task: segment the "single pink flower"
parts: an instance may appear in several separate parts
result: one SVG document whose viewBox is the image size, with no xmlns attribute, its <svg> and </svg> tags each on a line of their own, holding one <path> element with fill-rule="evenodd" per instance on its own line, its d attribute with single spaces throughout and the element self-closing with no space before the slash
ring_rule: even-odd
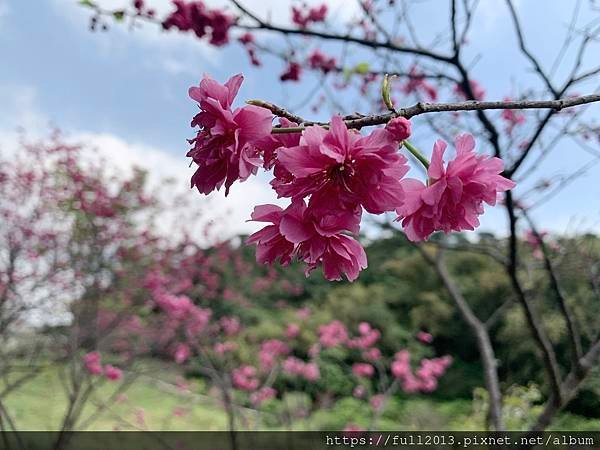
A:
<svg viewBox="0 0 600 450">
<path fill-rule="evenodd" d="M 378 394 L 371 397 L 370 402 L 371 406 L 375 411 L 379 411 L 384 407 L 385 401 L 385 396 L 382 394 Z"/>
<path fill-rule="evenodd" d="M 374 375 L 375 371 L 373 366 L 371 364 L 365 363 L 355 363 L 352 367 L 352 371 L 355 376 L 360 377 L 370 378 Z"/>
<path fill-rule="evenodd" d="M 122 370 L 118 368 L 111 365 L 106 365 L 104 368 L 104 374 L 107 379 L 112 381 L 116 381 L 121 379 L 123 375 Z"/>
<path fill-rule="evenodd" d="M 181 364 L 187 361 L 191 355 L 191 351 L 188 345 L 187 344 L 179 343 L 176 347 L 174 353 L 174 359 L 177 364 Z"/>
<path fill-rule="evenodd" d="M 307 264 L 307 273 L 322 264 L 325 278 L 329 280 L 341 280 L 343 273 L 351 281 L 357 278 L 360 271 L 367 267 L 366 255 L 361 245 L 354 239 L 342 233 L 346 231 L 354 233 L 358 232 L 360 220 L 360 210 L 328 211 L 319 211 L 319 215 L 307 207 L 303 200 L 295 200 L 285 211 L 274 205 L 262 205 L 256 207 L 252 215 L 252 220 L 273 223 L 248 237 L 248 244 L 257 244 L 257 261 L 264 263 L 271 263 L 278 259 L 283 265 L 288 264 L 294 255 Z"/>
<path fill-rule="evenodd" d="M 190 88 L 189 93 L 190 97 L 198 102 L 201 110 L 193 119 L 192 126 L 200 126 L 201 128 L 196 137 L 189 142 L 194 146 L 187 154 L 198 167 L 191 180 L 192 187 L 196 187 L 201 193 L 207 194 L 225 185 L 225 195 L 227 195 L 232 184 L 237 180 L 244 181 L 263 164 L 261 153 L 255 144 L 269 135 L 271 131 L 272 113 L 266 109 L 252 105 L 245 106 L 232 111 L 231 106 L 244 77 L 240 74 L 230 78 L 223 86 L 207 76 L 201 81 L 199 86 Z"/>
<path fill-rule="evenodd" d="M 298 324 L 292 323 L 287 325 L 285 332 L 285 336 L 290 339 L 294 338 L 298 336 L 300 332 L 300 327 Z"/>
<path fill-rule="evenodd" d="M 280 80 L 285 82 L 286 81 L 299 81 L 302 73 L 302 67 L 296 62 L 288 62 L 288 65 L 284 71 L 280 76 Z"/>
<path fill-rule="evenodd" d="M 401 205 L 404 197 L 401 180 L 408 170 L 406 158 L 399 153 L 397 142 L 389 132 L 380 128 L 363 137 L 357 132 L 349 130 L 340 116 L 333 116 L 330 131 L 318 126 L 307 127 L 300 139 L 300 144 L 295 147 L 278 149 L 278 161 L 293 177 L 273 185 L 279 195 L 285 197 L 300 198 L 311 195 L 310 204 L 312 208 L 333 210 L 346 209 L 353 210 L 355 205 L 360 204 L 369 212 L 377 214 L 392 210 Z"/>
<path fill-rule="evenodd" d="M 475 141 L 471 135 L 465 134 L 456 138 L 455 143 L 457 155 L 444 169 L 443 155 L 446 147 L 445 141 L 438 140 L 434 146 L 431 163 L 428 169 L 428 185 L 414 179 L 406 179 L 402 181 L 406 196 L 404 203 L 396 210 L 409 240 L 414 241 L 425 240 L 435 231 L 443 231 L 447 233 L 451 231 L 474 230 L 479 224 L 478 216 L 484 212 L 483 202 L 493 206 L 496 202 L 498 193 L 511 189 L 515 186 L 514 182 L 500 175 L 503 170 L 503 161 L 498 158 L 492 158 L 474 153 Z"/>
<path fill-rule="evenodd" d="M 284 213 L 283 209 L 275 205 L 260 205 L 255 207 L 250 220 L 261 222 L 266 222 L 271 224 L 249 236 L 246 244 L 257 244 L 256 255 L 256 259 L 259 263 L 266 264 L 271 264 L 278 260 L 283 266 L 288 265 L 291 261 L 295 247 L 294 243 L 290 242 L 281 234 L 279 226 Z"/>
<path fill-rule="evenodd" d="M 429 333 L 422 331 L 421 331 L 417 333 L 417 341 L 418 339 L 421 343 L 428 344 L 429 344 L 433 342 L 433 336 Z"/>
<path fill-rule="evenodd" d="M 334 57 L 330 57 L 325 54 L 318 49 L 315 49 L 310 55 L 308 59 L 308 64 L 312 69 L 316 69 L 320 70 L 324 73 L 327 73 L 336 69 L 336 60 Z"/>
<path fill-rule="evenodd" d="M 361 385 L 357 385 L 353 390 L 353 394 L 352 395 L 356 398 L 362 398 L 366 395 L 367 391 L 365 387 Z"/>
</svg>

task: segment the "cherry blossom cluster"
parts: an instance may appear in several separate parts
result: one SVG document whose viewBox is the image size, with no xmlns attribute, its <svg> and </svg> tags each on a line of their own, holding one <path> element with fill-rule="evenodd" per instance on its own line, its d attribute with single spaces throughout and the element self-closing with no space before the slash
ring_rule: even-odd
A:
<svg viewBox="0 0 600 450">
<path fill-rule="evenodd" d="M 176 28 L 182 32 L 193 31 L 198 38 L 208 37 L 210 45 L 221 46 L 229 43 L 229 29 L 235 23 L 236 18 L 219 9 L 210 9 L 200 0 L 193 1 L 177 0 L 172 0 L 176 9 L 161 23 L 164 29 Z"/>
<path fill-rule="evenodd" d="M 393 376 L 401 381 L 403 390 L 408 393 L 425 392 L 432 392 L 437 388 L 438 380 L 445 372 L 452 362 L 451 356 L 445 356 L 437 358 L 421 360 L 420 365 L 415 372 L 411 369 L 410 360 L 410 354 L 407 350 L 403 350 L 395 354 L 394 360 L 391 365 L 391 369 Z"/>
<path fill-rule="evenodd" d="M 503 160 L 476 154 L 474 137 L 466 134 L 455 138 L 456 157 L 445 165 L 443 158 L 446 142 L 436 141 L 426 182 L 404 177 L 409 170 L 408 159 L 398 151 L 411 133 L 410 122 L 402 117 L 393 118 L 383 127 L 377 128 L 365 135 L 348 127 L 340 116 L 333 116 L 328 128 L 316 125 L 305 127 L 302 132 L 272 133 L 274 116 L 270 110 L 253 104 L 233 109 L 232 105 L 243 80 L 242 75 L 235 75 L 222 85 L 206 75 L 197 87 L 190 88 L 188 95 L 199 104 L 200 111 L 193 119 L 191 124 L 200 128 L 188 153 L 197 167 L 190 183 L 202 193 L 207 194 L 224 186 L 226 196 L 235 181 L 243 181 L 262 168 L 273 173 L 271 185 L 279 197 L 289 199 L 289 206 L 261 205 L 255 207 L 250 219 L 267 225 L 249 237 L 248 243 L 257 245 L 256 260 L 269 265 L 277 261 L 286 266 L 295 258 L 305 263 L 307 274 L 320 265 L 327 280 L 341 280 L 344 274 L 349 281 L 355 280 L 367 264 L 366 252 L 354 236 L 358 235 L 363 211 L 373 214 L 396 212 L 409 240 L 424 240 L 437 231 L 474 230 L 479 224 L 478 216 L 484 212 L 483 203 L 494 205 L 499 193 L 512 188 L 515 184 L 501 175 L 503 168 Z M 280 117 L 278 128 L 286 129 L 299 125 Z"/>
<path fill-rule="evenodd" d="M 94 376 L 104 375 L 108 380 L 113 381 L 117 381 L 121 379 L 123 375 L 122 370 L 116 367 L 109 364 L 102 366 L 101 361 L 101 355 L 97 350 L 92 352 L 88 353 L 83 356 L 83 362 L 84 366 L 88 373 Z"/>
<path fill-rule="evenodd" d="M 322 5 L 310 7 L 306 6 L 303 8 L 296 6 L 292 6 L 292 22 L 299 26 L 301 28 L 306 28 L 313 23 L 325 22 L 328 10 L 327 4 L 323 3 Z"/>
</svg>

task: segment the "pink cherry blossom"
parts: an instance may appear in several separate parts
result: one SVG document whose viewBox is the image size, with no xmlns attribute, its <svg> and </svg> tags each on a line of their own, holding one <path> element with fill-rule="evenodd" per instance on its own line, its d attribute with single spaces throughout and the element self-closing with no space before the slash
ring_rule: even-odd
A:
<svg viewBox="0 0 600 450">
<path fill-rule="evenodd" d="M 248 237 L 247 244 L 257 244 L 256 259 L 259 263 L 267 264 L 271 264 L 277 260 L 283 265 L 288 265 L 291 261 L 295 247 L 294 243 L 290 242 L 281 234 L 279 225 L 284 214 L 284 210 L 280 207 L 275 205 L 259 205 L 254 208 L 251 218 L 254 221 L 272 223 Z"/>
<path fill-rule="evenodd" d="M 310 55 L 308 59 L 308 64 L 312 69 L 316 69 L 320 70 L 324 73 L 327 73 L 336 69 L 336 61 L 335 57 L 330 57 L 318 49 L 315 49 Z"/>
<path fill-rule="evenodd" d="M 118 368 L 111 365 L 106 365 L 104 368 L 104 374 L 107 379 L 112 381 L 116 381 L 121 379 L 123 374 L 121 369 Z"/>
<path fill-rule="evenodd" d="M 255 368 L 251 366 L 246 365 L 238 368 L 233 369 L 231 374 L 233 386 L 241 390 L 248 391 L 254 391 L 258 388 L 259 382 L 257 378 L 256 379 L 257 372 Z"/>
<path fill-rule="evenodd" d="M 365 363 L 357 363 L 353 364 L 352 369 L 353 374 L 359 377 L 371 378 L 374 374 L 375 372 L 374 368 L 371 364 Z"/>
<path fill-rule="evenodd" d="M 320 372 L 318 367 L 316 363 L 312 362 L 305 362 L 296 357 L 290 356 L 283 363 L 283 369 L 284 373 L 294 376 L 298 376 L 303 378 L 309 381 L 314 381 L 320 378 Z"/>
<path fill-rule="evenodd" d="M 186 344 L 182 343 L 178 343 L 176 347 L 174 353 L 174 359 L 177 364 L 181 364 L 185 362 L 190 358 L 191 352 L 190 347 Z"/>
<path fill-rule="evenodd" d="M 331 129 L 327 130 L 317 126 L 308 127 L 304 132 L 297 147 L 279 149 L 278 159 L 282 166 L 291 174 L 293 178 L 275 183 L 274 187 L 280 196 L 298 198 L 312 195 L 310 203 L 314 209 L 354 209 L 354 205 L 360 204 L 369 212 L 377 214 L 397 208 L 402 202 L 404 196 L 400 179 L 408 172 L 407 159 L 398 152 L 397 143 L 392 134 L 384 129 L 377 129 L 367 136 L 362 136 L 357 132 L 348 129 L 341 117 L 335 115 L 331 120 Z"/>
<path fill-rule="evenodd" d="M 371 407 L 376 411 L 380 411 L 384 406 L 385 402 L 385 396 L 382 394 L 378 394 L 371 397 L 370 402 Z"/>
<path fill-rule="evenodd" d="M 278 259 L 285 265 L 289 263 L 294 255 L 307 264 L 307 273 L 322 264 L 325 278 L 329 280 L 340 280 L 343 273 L 351 281 L 357 278 L 360 271 L 367 266 L 366 255 L 363 248 L 355 239 L 341 233 L 345 231 L 357 233 L 360 220 L 360 210 L 348 210 L 336 213 L 319 210 L 320 214 L 307 207 L 303 200 L 295 200 L 285 211 L 274 205 L 256 206 L 251 218 L 256 221 L 271 222 L 272 224 L 251 235 L 246 243 L 257 243 L 257 262 L 270 263 Z"/>
<path fill-rule="evenodd" d="M 501 117 L 506 124 L 506 131 L 509 136 L 512 135 L 513 130 L 518 126 L 524 124 L 526 120 L 524 114 L 518 110 L 504 109 L 501 113 Z M 503 101 L 510 101 L 513 100 L 509 97 L 505 97 Z"/>
<path fill-rule="evenodd" d="M 479 224 L 478 216 L 484 212 L 483 202 L 495 206 L 498 193 L 511 189 L 515 186 L 514 182 L 500 175 L 503 170 L 503 163 L 501 159 L 478 155 L 474 152 L 475 142 L 471 135 L 465 134 L 456 138 L 455 143 L 457 155 L 444 169 L 443 155 L 446 147 L 445 141 L 438 140 L 434 147 L 431 163 L 427 171 L 429 179 L 427 185 L 415 179 L 406 179 L 402 181 L 406 196 L 405 203 L 396 209 L 408 239 L 414 241 L 425 240 L 435 231 L 443 231 L 447 233 L 451 231 L 474 230 Z"/>
<path fill-rule="evenodd" d="M 433 336 L 429 333 L 422 331 L 421 331 L 417 333 L 417 340 L 425 344 L 429 344 L 433 342 Z"/>
<path fill-rule="evenodd" d="M 385 127 L 386 130 L 391 133 L 394 139 L 398 141 L 402 141 L 410 137 L 411 133 L 411 124 L 409 120 L 403 117 L 396 117 L 388 122 Z"/>
<path fill-rule="evenodd" d="M 101 354 L 97 351 L 93 351 L 83 356 L 83 360 L 85 368 L 91 375 L 100 375 L 104 372 L 101 363 Z"/>
<path fill-rule="evenodd" d="M 476 100 L 483 100 L 485 96 L 485 89 L 475 80 L 470 80 L 470 87 L 473 94 L 473 98 Z M 460 84 L 456 84 L 454 88 L 454 93 L 459 96 L 465 99 L 469 99 L 469 95 L 465 92 L 464 87 Z"/>
<path fill-rule="evenodd" d="M 381 351 L 377 348 L 372 348 L 365 350 L 363 353 L 363 358 L 370 361 L 376 361 L 380 359 L 382 355 L 381 356 Z"/>
<path fill-rule="evenodd" d="M 244 77 L 240 74 L 230 78 L 223 86 L 207 76 L 201 81 L 199 86 L 190 88 L 189 94 L 192 99 L 198 102 L 201 110 L 193 119 L 192 126 L 200 126 L 200 130 L 195 138 L 189 142 L 194 146 L 187 154 L 198 167 L 191 180 L 191 185 L 196 187 L 201 193 L 207 194 L 225 185 L 225 194 L 227 195 L 232 184 L 238 179 L 243 181 L 256 172 L 258 167 L 263 164 L 260 151 L 254 144 L 271 134 L 272 113 L 266 109 L 250 105 L 232 111 L 231 106 Z"/>
<path fill-rule="evenodd" d="M 324 3 L 319 6 L 310 7 L 306 10 L 303 10 L 296 6 L 292 6 L 292 22 L 299 26 L 301 28 L 305 28 L 312 23 L 322 22 L 325 20 L 328 10 L 328 6 Z"/>
<path fill-rule="evenodd" d="M 356 398 L 362 398 L 366 395 L 367 391 L 365 387 L 361 385 L 357 385 L 353 390 L 353 394 L 352 395 Z"/>
<path fill-rule="evenodd" d="M 302 73 L 302 67 L 296 62 L 290 61 L 285 70 L 280 76 L 280 80 L 285 82 L 286 81 L 299 81 Z"/>
<path fill-rule="evenodd" d="M 319 328 L 319 339 L 322 346 L 328 348 L 343 344 L 348 340 L 348 333 L 346 328 L 344 324 L 338 320 L 335 320 L 325 325 L 321 325 Z"/>
<path fill-rule="evenodd" d="M 266 401 L 275 398 L 278 392 L 273 388 L 266 385 L 257 391 L 252 393 L 250 397 L 250 400 L 254 406 L 259 406 Z"/>
<path fill-rule="evenodd" d="M 176 28 L 181 31 L 193 31 L 197 37 L 202 38 L 206 36 L 210 36 L 209 41 L 212 45 L 221 46 L 229 42 L 228 31 L 235 21 L 235 17 L 227 14 L 223 11 L 218 9 L 207 9 L 203 2 L 199 0 L 193 1 L 173 0 L 176 10 L 169 15 L 162 23 L 164 29 Z"/>
<path fill-rule="evenodd" d="M 259 358 L 262 368 L 269 370 L 273 368 L 275 364 L 278 357 L 286 355 L 290 352 L 290 348 L 284 342 L 277 339 L 270 339 L 262 342 L 261 347 L 259 353 Z"/>
<path fill-rule="evenodd" d="M 290 339 L 294 338 L 298 336 L 300 332 L 300 328 L 299 324 L 291 323 L 287 325 L 285 332 L 285 336 Z"/>
</svg>

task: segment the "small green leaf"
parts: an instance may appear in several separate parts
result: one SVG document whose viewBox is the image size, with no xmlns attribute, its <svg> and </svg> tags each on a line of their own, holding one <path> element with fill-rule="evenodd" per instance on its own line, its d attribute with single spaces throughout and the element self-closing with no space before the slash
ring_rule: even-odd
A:
<svg viewBox="0 0 600 450">
<path fill-rule="evenodd" d="M 125 16 L 125 11 L 123 10 L 117 10 L 112 13 L 114 18 L 117 22 L 122 22 Z"/>
<path fill-rule="evenodd" d="M 79 3 L 81 6 L 95 8 L 96 6 L 95 2 L 91 0 L 80 0 Z"/>
</svg>

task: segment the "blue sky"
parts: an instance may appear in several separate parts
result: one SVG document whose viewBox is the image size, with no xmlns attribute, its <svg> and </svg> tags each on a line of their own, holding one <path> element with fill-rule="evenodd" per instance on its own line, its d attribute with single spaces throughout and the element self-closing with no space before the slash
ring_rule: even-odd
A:
<svg viewBox="0 0 600 450">
<path fill-rule="evenodd" d="M 185 155 L 187 148 L 186 139 L 193 135 L 189 122 L 197 107 L 187 98 L 187 87 L 198 82 L 204 71 L 223 81 L 232 74 L 244 71 L 246 80 L 239 98 L 265 98 L 288 106 L 297 104 L 318 80 L 309 76 L 304 84 L 282 86 L 278 81 L 282 63 L 267 59 L 262 69 L 250 68 L 243 50 L 235 45 L 219 51 L 190 36 L 173 33 L 164 34 L 153 25 L 131 32 L 124 26 L 116 26 L 106 33 L 88 31 L 89 12 L 76 5 L 77 0 L 0 0 L 0 99 L 3 113 L 0 117 L 0 147 L 8 147 L 14 143 L 14 128 L 21 125 L 32 135 L 43 134 L 49 124 L 57 126 L 74 138 L 87 140 L 96 144 L 117 164 L 125 166 L 136 163 L 146 167 L 158 178 L 162 176 L 176 177 L 182 189 L 186 189 L 190 172 Z M 466 60 L 474 60 L 473 74 L 486 85 L 487 99 L 499 99 L 537 82 L 527 64 L 515 51 L 514 34 L 502 1 L 482 0 L 467 49 Z M 600 163 L 534 214 L 543 227 L 556 231 L 600 229 L 600 168 Z M 571 10 L 563 0 L 522 0 L 516 4 L 526 26 L 529 45 L 547 66 L 551 64 L 565 33 Z M 274 200 L 265 177 L 259 177 L 233 188 L 231 197 L 224 201 L 221 192 L 214 196 L 210 208 L 229 215 L 222 232 L 248 231 L 254 226 L 244 223 L 254 204 Z M 593 158 L 565 140 L 538 168 L 538 176 L 551 177 L 574 170 Z M 425 43 L 428 30 L 442 27 L 447 17 L 442 8 L 431 8 L 446 2 L 428 1 L 415 9 L 415 23 L 428 25 L 420 28 Z M 245 4 L 284 22 L 288 20 L 289 2 L 246 0 Z M 416 143 L 428 152 L 436 137 L 423 128 L 421 119 L 415 119 Z M 484 217 L 482 229 L 500 230 L 504 221 L 502 211 L 490 210 Z M 350 17 L 357 11 L 347 2 L 336 0 L 330 3 L 336 17 Z M 597 65 L 598 44 L 588 54 L 584 66 Z M 169 10 L 169 2 L 165 0 L 146 0 L 161 11 Z M 590 83 L 577 89 L 581 93 L 593 93 L 599 87 Z M 588 117 L 600 117 L 600 106 L 593 106 L 587 111 Z M 106 0 L 100 3 L 110 6 L 127 4 L 127 0 Z M 207 204 L 203 198 L 191 192 L 200 204 Z M 590 144 L 599 152 L 598 141 Z M 356 53 L 357 61 L 367 56 Z"/>
</svg>

